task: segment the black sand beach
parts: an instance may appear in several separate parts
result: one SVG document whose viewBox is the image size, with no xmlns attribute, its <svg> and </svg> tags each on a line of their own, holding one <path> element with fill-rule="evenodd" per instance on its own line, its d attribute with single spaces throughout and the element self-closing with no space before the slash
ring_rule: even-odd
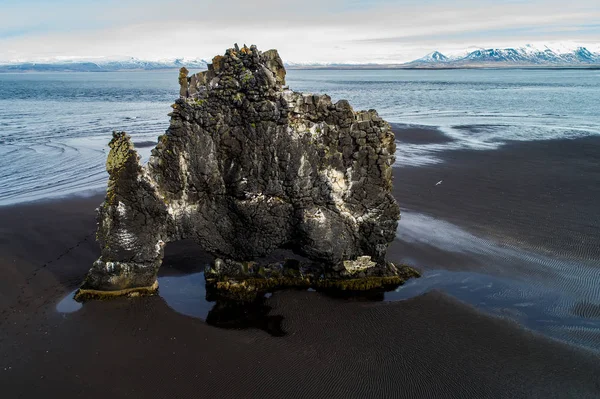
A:
<svg viewBox="0 0 600 399">
<path fill-rule="evenodd" d="M 399 140 L 403 143 L 420 144 L 433 144 L 446 143 L 454 141 L 453 139 L 434 127 L 426 126 L 417 126 L 394 123 L 392 123 L 391 126 L 396 135 L 397 140 Z"/>
<path fill-rule="evenodd" d="M 77 288 L 99 251 L 94 240 L 94 210 L 103 198 L 98 196 L 2 207 L 0 211 L 0 380 L 4 397 L 142 397 L 333 397 L 592 398 L 600 396 L 600 355 L 526 330 L 513 322 L 489 316 L 437 290 L 405 301 L 391 302 L 334 299 L 315 292 L 299 291 L 278 292 L 266 300 L 271 316 L 279 316 L 285 336 L 275 337 L 260 329 L 220 329 L 172 310 L 162 297 L 121 299 L 105 302 L 89 302 L 75 313 L 58 313 L 54 307 L 65 296 Z M 489 240 L 597 265 L 600 258 L 597 242 L 600 223 L 597 202 L 600 192 L 600 139 L 510 143 L 495 151 L 452 151 L 441 154 L 445 162 L 436 166 L 396 168 L 394 193 L 406 213 L 407 226 L 415 212 L 448 222 Z M 396 240 L 390 249 L 390 259 L 413 259 L 425 272 L 429 266 L 508 275 L 519 272 L 534 282 L 540 277 L 521 264 L 484 265 L 487 258 L 477 258 L 477 253 L 454 251 L 417 242 Z M 160 276 L 197 272 L 207 258 L 193 243 L 170 244 Z M 418 131 L 397 132 L 400 149 L 404 134 L 417 141 Z M 584 316 L 599 317 L 592 306 L 582 307 Z M 436 133 L 427 133 L 434 140 L 440 140 Z"/>
<path fill-rule="evenodd" d="M 545 250 L 552 254 L 560 253 L 579 258 L 600 260 L 600 247 L 596 244 L 600 231 L 600 214 L 598 204 L 600 194 L 600 136 L 568 140 L 557 140 L 522 142 L 508 142 L 498 149 L 486 151 L 458 150 L 447 151 L 439 154 L 443 164 L 426 166 L 399 168 L 395 176 L 394 193 L 402 207 L 431 215 L 503 239 L 509 239 L 520 245 Z M 414 132 L 396 129 L 398 147 L 402 152 L 402 142 L 414 142 Z M 437 143 L 440 139 L 435 135 L 433 140 L 423 141 L 423 144 Z M 427 132 L 425 138 L 432 134 Z"/>
</svg>

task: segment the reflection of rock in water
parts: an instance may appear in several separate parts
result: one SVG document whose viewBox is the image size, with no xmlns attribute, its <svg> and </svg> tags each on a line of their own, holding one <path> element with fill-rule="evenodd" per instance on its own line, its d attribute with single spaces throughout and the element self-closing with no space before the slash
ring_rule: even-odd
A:
<svg viewBox="0 0 600 399">
<path fill-rule="evenodd" d="M 206 300 L 215 304 L 206 317 L 206 322 L 216 327 L 230 329 L 236 329 L 255 328 L 263 330 L 274 336 L 283 336 L 287 333 L 282 329 L 283 316 L 270 314 L 272 308 L 266 304 L 267 298 L 271 293 L 261 292 L 246 293 L 243 300 L 233 300 L 227 291 L 211 289 L 207 286 Z M 332 289 L 318 290 L 314 295 L 324 295 L 343 300 L 377 302 L 384 300 L 384 290 L 354 291 Z"/>
<path fill-rule="evenodd" d="M 153 150 L 147 165 L 142 166 L 129 136 L 123 132 L 113 134 L 106 166 L 110 176 L 105 202 L 99 207 L 97 239 L 101 248 L 101 256 L 93 265 L 78 295 L 80 299 L 105 293 L 128 294 L 133 290 L 149 293 L 155 291 L 157 272 L 162 262 L 164 243 L 190 238 L 198 242 L 202 248 L 221 259 L 211 271 L 211 278 L 220 290 L 239 290 L 264 285 L 302 286 L 363 290 L 401 283 L 415 273 L 386 261 L 387 246 L 394 239 L 399 215 L 399 207 L 390 192 L 396 145 L 391 128 L 374 110 L 355 112 L 346 100 L 332 103 L 330 96 L 296 93 L 285 86 L 285 68 L 276 50 L 261 52 L 255 47 L 236 47 L 213 59 L 207 71 L 188 76 L 188 71 L 182 68 L 179 78 L 181 98 L 173 104 L 170 127 Z M 287 248 L 306 257 L 318 267 L 301 268 L 300 272 L 287 277 L 279 267 L 255 262 L 279 248 Z"/>
<path fill-rule="evenodd" d="M 267 297 L 272 295 L 265 292 L 254 292 L 253 295 L 247 295 L 241 300 L 235 300 L 228 296 L 223 296 L 223 291 L 214 289 L 207 285 L 206 296 L 206 300 L 210 302 L 216 302 L 208 314 L 205 321 L 209 324 L 219 328 L 234 329 L 257 328 L 265 331 L 274 336 L 281 336 L 285 335 L 281 325 L 284 316 L 276 315 L 269 315 L 272 308 L 266 304 Z"/>
<path fill-rule="evenodd" d="M 386 291 L 394 290 L 405 281 L 411 278 L 421 276 L 416 270 L 407 266 L 395 267 L 393 276 L 369 275 L 367 269 L 375 267 L 368 257 L 360 257 L 355 261 L 344 264 L 343 269 L 337 273 L 332 273 L 322 264 L 311 262 L 305 262 L 294 259 L 287 259 L 282 262 L 270 263 L 225 261 L 218 259 L 214 262 L 214 267 L 207 267 L 205 271 L 207 290 L 218 292 L 220 296 L 227 297 L 234 300 L 248 300 L 267 292 L 286 288 L 305 289 L 312 288 L 316 290 L 340 297 L 354 298 L 361 296 L 377 295 Z"/>
<path fill-rule="evenodd" d="M 283 316 L 277 315 L 268 315 L 272 308 L 265 304 L 265 300 L 264 296 L 258 296 L 254 301 L 236 301 L 224 299 L 218 299 L 206 318 L 206 322 L 211 325 L 221 328 L 232 329 L 257 328 L 265 331 L 274 336 L 284 336 L 285 334 L 281 325 L 283 320 Z"/>
</svg>

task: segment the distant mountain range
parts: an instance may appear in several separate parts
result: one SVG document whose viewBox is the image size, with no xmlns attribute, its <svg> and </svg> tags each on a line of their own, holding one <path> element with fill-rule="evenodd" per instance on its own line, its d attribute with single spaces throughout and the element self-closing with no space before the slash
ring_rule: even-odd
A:
<svg viewBox="0 0 600 399">
<path fill-rule="evenodd" d="M 306 62 L 300 63 L 285 63 L 286 67 L 290 69 L 312 69 L 316 68 L 331 69 L 379 69 L 400 68 L 413 69 L 476 68 L 495 67 L 516 68 L 520 67 L 543 68 L 553 67 L 562 68 L 600 67 L 600 47 L 590 50 L 582 45 L 557 43 L 552 45 L 526 45 L 521 47 L 507 48 L 475 48 L 447 54 L 438 51 L 434 51 L 419 59 L 406 63 L 389 64 L 317 63 Z M 185 67 L 191 70 L 205 70 L 209 61 L 202 59 L 186 59 L 182 58 L 154 61 L 149 61 L 132 58 L 113 60 L 100 58 L 92 59 L 64 59 L 59 58 L 42 62 L 20 62 L 0 63 L 0 72 L 102 72 L 170 69 Z"/>
<path fill-rule="evenodd" d="M 457 68 L 480 67 L 571 67 L 600 66 L 600 53 L 591 51 L 581 46 L 572 47 L 560 46 L 555 47 L 526 45 L 522 47 L 512 48 L 497 48 L 477 49 L 456 55 L 445 55 L 438 51 L 433 52 L 420 59 L 404 64 L 403 67 L 428 68 Z"/>
<path fill-rule="evenodd" d="M 65 60 L 59 59 L 42 62 L 15 62 L 0 64 L 0 72 L 101 72 L 124 71 L 147 70 L 173 69 L 185 66 L 189 69 L 202 70 L 207 69 L 207 61 L 199 59 L 177 59 L 153 61 L 149 61 L 132 58 L 116 60 L 103 59 L 81 60 L 74 59 L 70 60 Z"/>
</svg>

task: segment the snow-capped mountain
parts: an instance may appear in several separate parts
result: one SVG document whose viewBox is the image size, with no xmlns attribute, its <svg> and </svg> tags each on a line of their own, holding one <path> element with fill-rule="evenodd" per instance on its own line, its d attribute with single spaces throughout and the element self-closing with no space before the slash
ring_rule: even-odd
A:
<svg viewBox="0 0 600 399">
<path fill-rule="evenodd" d="M 329 62 L 312 62 L 284 62 L 284 66 L 288 69 L 348 69 L 353 68 L 359 66 L 363 67 L 376 66 L 381 65 L 374 63 L 359 63 L 350 61 L 346 62 L 337 62 L 333 63 Z"/>
<path fill-rule="evenodd" d="M 593 45 L 584 45 L 568 42 L 544 44 L 529 44 L 519 47 L 497 48 L 481 48 L 471 47 L 460 50 L 455 49 L 449 52 L 434 51 L 421 58 L 404 64 L 391 62 L 380 63 L 344 61 L 336 62 L 285 62 L 286 68 L 295 69 L 327 68 L 332 69 L 359 69 L 363 68 L 376 69 L 401 68 L 463 68 L 486 67 L 600 67 L 600 43 Z M 16 60 L 9 62 L 0 62 L 0 72 L 23 72 L 36 71 L 45 72 L 96 72 L 171 69 L 180 68 L 184 66 L 193 72 L 205 70 L 209 61 L 202 59 L 188 59 L 184 58 L 149 60 L 144 60 L 132 57 L 116 58 L 94 57 L 54 57 L 56 58 L 33 61 Z"/>
<path fill-rule="evenodd" d="M 434 51 L 421 58 L 414 61 L 412 62 L 422 62 L 429 63 L 446 62 L 450 60 L 451 59 L 447 56 L 438 51 Z"/>
<path fill-rule="evenodd" d="M 600 65 L 600 52 L 590 51 L 587 47 L 560 45 L 555 46 L 543 45 L 526 45 L 522 47 L 510 48 L 485 48 L 473 50 L 460 57 L 447 56 L 437 51 L 431 53 L 424 57 L 406 64 L 406 66 L 423 67 L 455 67 L 498 66 L 587 66 Z"/>
<path fill-rule="evenodd" d="M 16 61 L 4 63 L 0 63 L 0 72 L 16 72 L 37 71 L 41 72 L 45 71 L 66 72 L 74 71 L 83 72 L 100 72 L 115 71 L 138 70 L 150 70 L 180 68 L 184 66 L 191 70 L 206 70 L 208 61 L 200 59 L 186 59 L 182 58 L 151 61 L 134 58 L 113 59 L 95 58 L 86 59 L 82 58 L 60 58 L 44 60 L 39 62 L 22 62 Z"/>
</svg>

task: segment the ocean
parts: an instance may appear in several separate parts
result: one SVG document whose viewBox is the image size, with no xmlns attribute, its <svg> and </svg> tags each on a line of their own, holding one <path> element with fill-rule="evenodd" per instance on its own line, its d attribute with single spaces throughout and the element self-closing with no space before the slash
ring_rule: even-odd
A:
<svg viewBox="0 0 600 399">
<path fill-rule="evenodd" d="M 405 300 L 437 289 L 483 311 L 515 322 L 545 336 L 595 351 L 600 347 L 600 255 L 596 239 L 600 236 L 600 143 L 600 73 L 590 70 L 501 70 L 289 70 L 286 83 L 295 91 L 329 94 L 333 100 L 348 99 L 355 109 L 375 109 L 395 127 L 398 143 L 394 193 L 403 211 L 396 240 L 390 248 L 390 259 L 422 268 L 425 275 L 384 296 L 387 301 Z M 168 127 L 170 106 L 178 95 L 177 71 L 148 72 L 0 74 L 0 205 L 6 206 L 28 201 L 102 192 L 108 179 L 104 165 L 112 130 L 127 130 L 145 160 L 158 136 Z M 204 320 L 213 306 L 205 300 L 200 269 L 195 273 L 161 276 L 162 297 L 174 310 Z M 57 309 L 78 310 L 67 298 L 57 304 Z M 165 266 L 178 257 L 167 252 Z"/>
<path fill-rule="evenodd" d="M 439 152 L 456 149 L 491 149 L 513 140 L 527 141 L 600 135 L 600 113 L 596 110 L 600 100 L 600 73 L 592 70 L 387 70 L 289 70 L 287 84 L 295 91 L 329 94 L 333 100 L 346 99 L 357 109 L 376 109 L 382 117 L 391 122 L 437 127 L 454 140 L 446 143 L 421 144 L 407 143 L 397 149 L 397 166 L 420 165 L 440 162 Z M 126 130 L 139 145 L 143 157 L 149 157 L 148 142 L 155 142 L 168 126 L 170 106 L 178 95 L 177 70 L 147 72 L 0 74 L 0 205 L 102 189 L 108 179 L 103 166 L 112 130 Z"/>
</svg>

